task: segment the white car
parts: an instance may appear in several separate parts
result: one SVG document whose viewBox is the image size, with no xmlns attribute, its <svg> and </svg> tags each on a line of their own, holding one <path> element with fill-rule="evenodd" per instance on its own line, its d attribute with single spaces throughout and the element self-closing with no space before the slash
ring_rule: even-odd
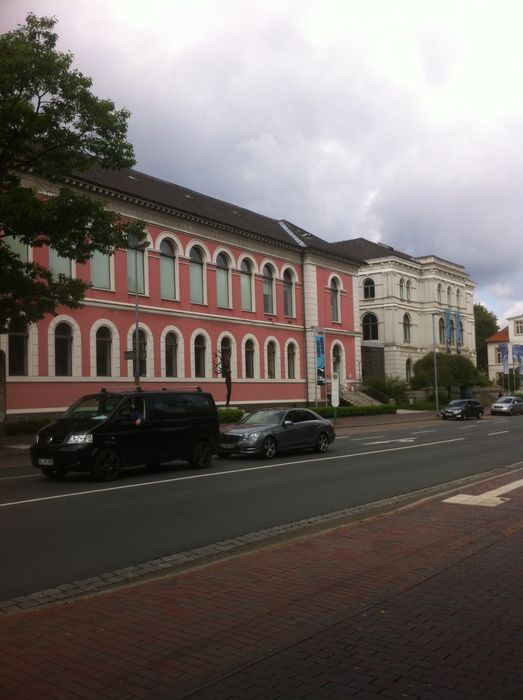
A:
<svg viewBox="0 0 523 700">
<path fill-rule="evenodd" d="M 523 413 L 523 399 L 516 396 L 502 396 L 492 405 L 490 411 L 492 415 L 512 415 L 516 413 Z"/>
</svg>

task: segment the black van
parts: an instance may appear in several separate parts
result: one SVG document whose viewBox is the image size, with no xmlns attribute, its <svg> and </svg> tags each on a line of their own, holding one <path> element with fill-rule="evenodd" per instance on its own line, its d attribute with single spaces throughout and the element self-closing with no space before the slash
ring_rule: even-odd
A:
<svg viewBox="0 0 523 700">
<path fill-rule="evenodd" d="M 219 420 L 213 396 L 200 390 L 188 391 L 173 390 L 117 392 L 103 390 L 99 393 L 84 396 L 72 405 L 61 418 L 43 428 L 37 433 L 35 442 L 31 447 L 31 463 L 51 479 L 63 478 L 69 471 L 88 471 L 96 479 L 106 481 L 116 478 L 122 467 L 145 464 L 151 466 L 178 459 L 187 460 L 193 467 L 204 468 L 209 466 L 219 440 Z"/>
</svg>

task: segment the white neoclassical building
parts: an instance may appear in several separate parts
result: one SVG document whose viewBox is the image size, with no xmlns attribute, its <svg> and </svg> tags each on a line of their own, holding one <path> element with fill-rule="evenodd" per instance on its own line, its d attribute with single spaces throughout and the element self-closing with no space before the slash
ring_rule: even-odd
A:
<svg viewBox="0 0 523 700">
<path fill-rule="evenodd" d="M 476 356 L 473 299 L 475 285 L 462 265 L 432 255 L 413 257 L 384 244 L 371 242 L 362 237 L 334 244 L 347 255 L 365 262 L 359 269 L 359 319 L 361 331 L 361 375 L 364 380 L 372 376 L 388 376 L 409 380 L 416 361 L 431 351 L 461 353 L 476 363 Z"/>
<path fill-rule="evenodd" d="M 510 392 L 519 388 L 523 371 L 523 313 L 515 316 L 507 318 L 507 325 L 495 334 L 486 339 L 488 363 L 488 377 L 493 381 Z M 519 374 L 519 380 L 514 376 Z"/>
</svg>

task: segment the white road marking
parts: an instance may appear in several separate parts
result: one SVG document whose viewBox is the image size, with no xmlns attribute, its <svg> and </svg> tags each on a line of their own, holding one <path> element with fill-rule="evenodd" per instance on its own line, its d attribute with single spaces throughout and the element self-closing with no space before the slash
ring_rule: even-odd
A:
<svg viewBox="0 0 523 700">
<path fill-rule="evenodd" d="M 414 431 L 413 430 L 412 435 L 416 435 L 430 433 L 436 432 L 435 428 L 431 430 L 418 431 Z"/>
<path fill-rule="evenodd" d="M 410 438 L 406 437 L 408 438 L 403 438 L 393 439 L 364 443 L 364 446 L 369 446 L 374 445 L 394 443 L 394 442 L 401 443 L 409 443 L 413 442 L 416 438 Z"/>
<path fill-rule="evenodd" d="M 510 499 L 506 498 L 500 498 L 501 495 L 516 489 L 523 487 L 523 479 L 521 479 L 498 488 L 478 495 L 458 494 L 442 501 L 445 503 L 490 507 L 495 507 Z"/>
<path fill-rule="evenodd" d="M 0 508 L 75 497 L 88 496 L 100 493 L 138 488 L 145 486 L 155 486 L 170 483 L 232 475 L 234 474 L 265 470 L 331 460 L 350 459 L 358 457 L 420 448 L 447 444 L 465 440 L 463 438 L 455 438 L 434 442 L 375 450 L 358 453 L 338 455 L 332 455 L 291 462 L 274 463 L 263 465 L 210 473 L 198 474 L 154 481 L 136 483 L 90 490 L 29 499 L 11 502 L 0 503 Z"/>
<path fill-rule="evenodd" d="M 351 439 L 354 441 L 362 441 L 370 439 L 369 436 L 365 436 L 367 437 L 353 438 Z M 373 438 L 381 438 L 385 437 L 385 435 L 374 435 Z"/>
<path fill-rule="evenodd" d="M 503 434 L 509 433 L 511 431 L 507 430 L 501 430 L 503 431 L 491 432 L 493 433 L 488 433 L 488 436 Z"/>
</svg>

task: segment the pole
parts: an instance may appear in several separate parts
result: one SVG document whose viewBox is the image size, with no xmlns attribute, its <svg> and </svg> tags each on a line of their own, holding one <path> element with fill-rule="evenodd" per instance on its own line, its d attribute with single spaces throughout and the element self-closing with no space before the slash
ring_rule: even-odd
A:
<svg viewBox="0 0 523 700">
<path fill-rule="evenodd" d="M 435 314 L 432 314 L 432 324 L 433 346 L 433 358 L 434 372 L 435 392 L 436 416 L 439 417 L 439 397 L 438 386 L 437 369 L 436 346 L 434 324 L 434 318 Z"/>
<path fill-rule="evenodd" d="M 138 290 L 138 251 L 144 252 L 150 245 L 149 241 L 145 240 L 130 248 L 134 250 L 135 258 L 135 332 L 134 336 L 135 340 L 134 365 L 134 381 L 137 388 L 140 388 L 140 361 L 139 338 L 139 313 Z"/>
<path fill-rule="evenodd" d="M 138 292 L 138 249 L 136 246 L 134 250 L 135 262 L 135 344 L 134 367 L 134 381 L 137 388 L 141 387 L 140 386 L 139 355 L 139 315 Z"/>
</svg>

